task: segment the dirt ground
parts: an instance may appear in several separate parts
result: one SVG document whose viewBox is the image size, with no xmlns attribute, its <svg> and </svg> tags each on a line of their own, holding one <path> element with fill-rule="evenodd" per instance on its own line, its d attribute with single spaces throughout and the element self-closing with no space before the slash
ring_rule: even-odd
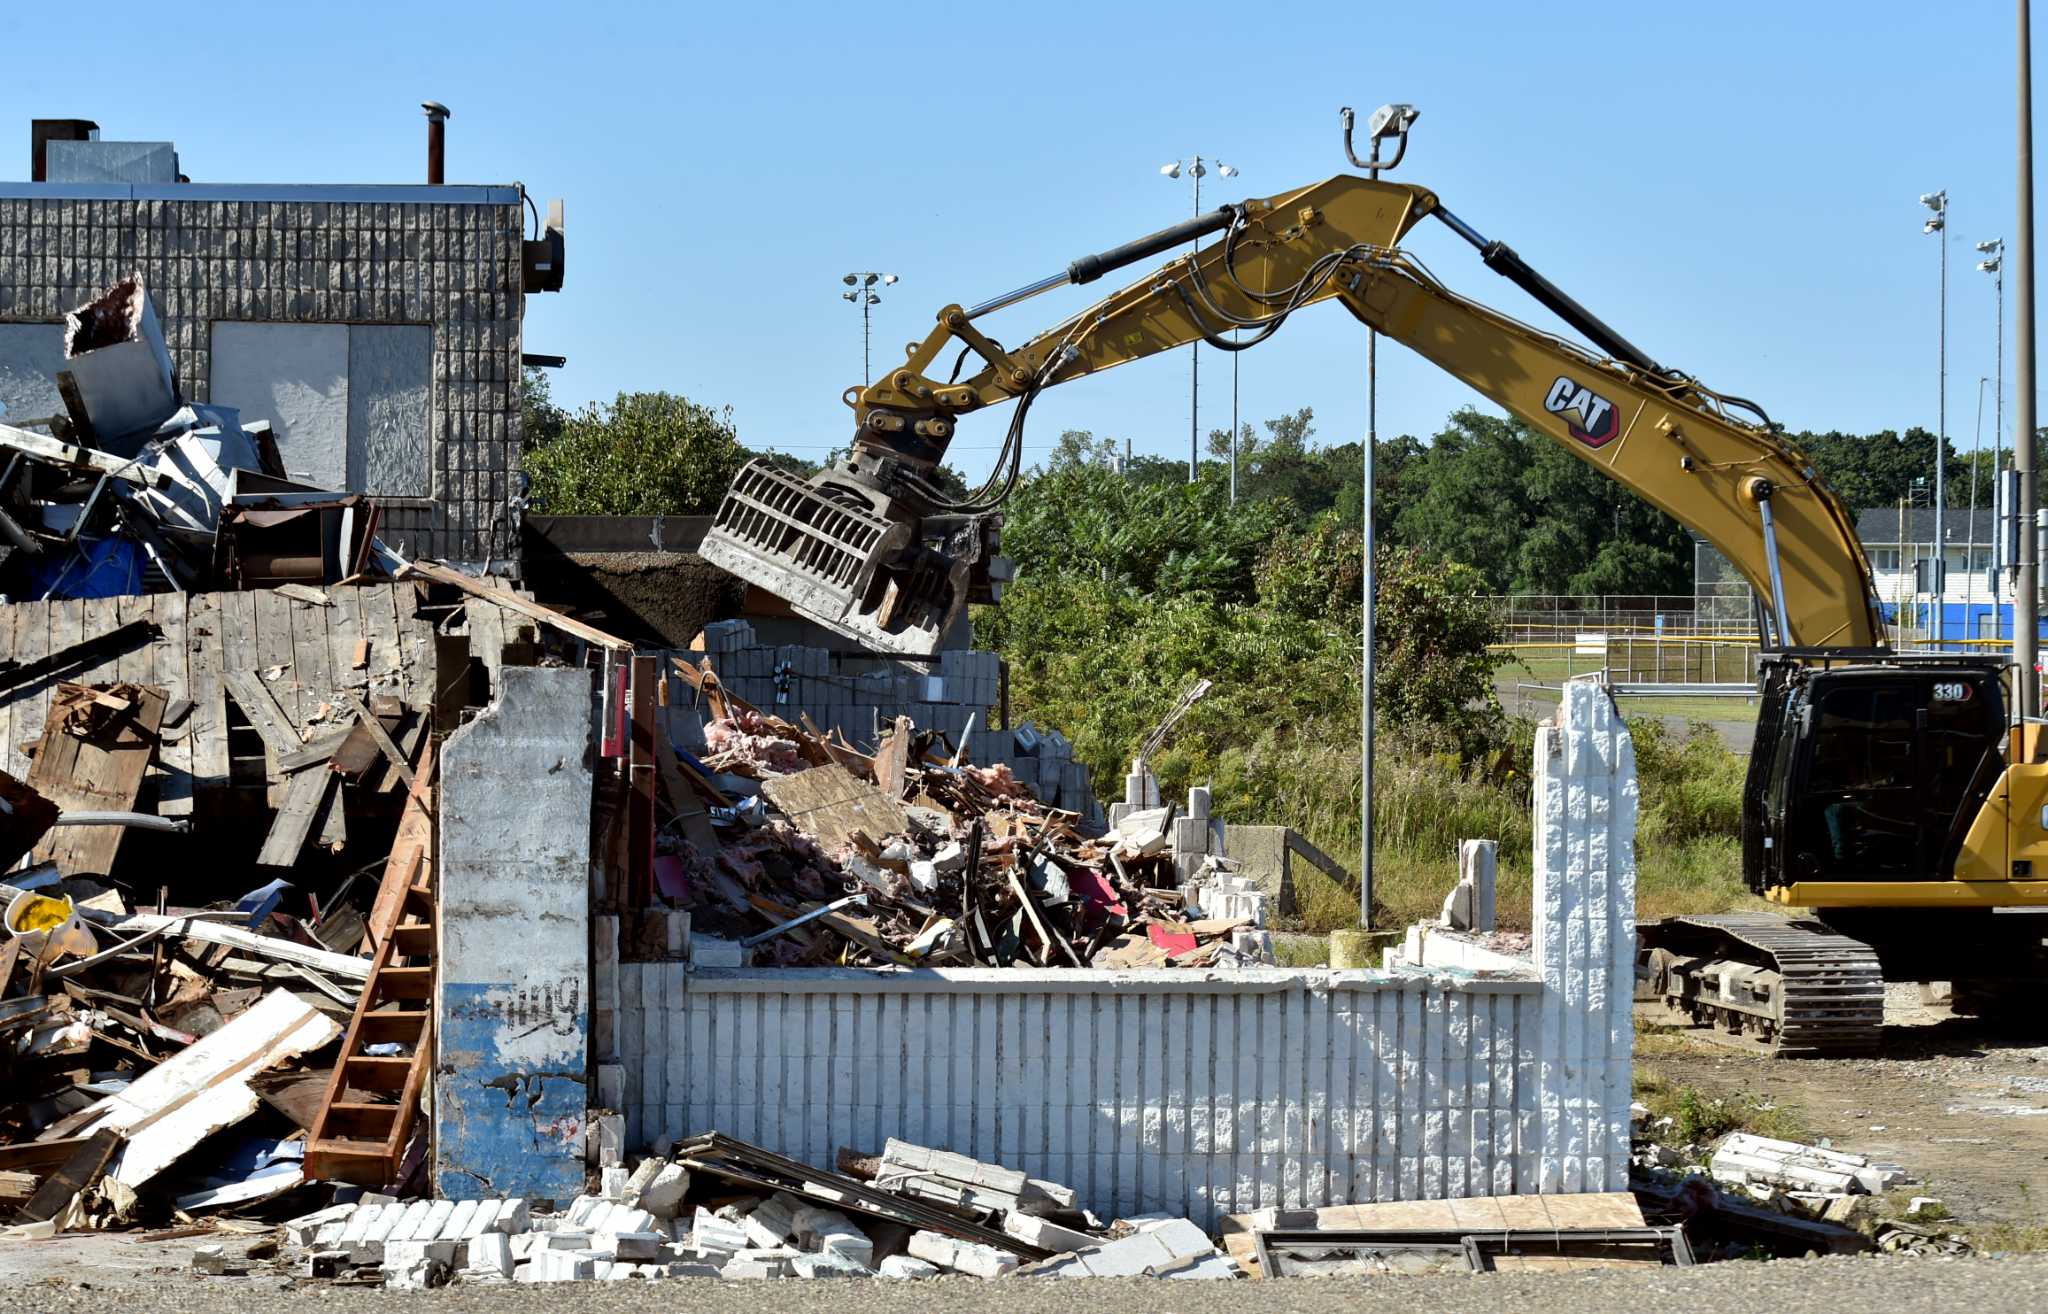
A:
<svg viewBox="0 0 2048 1314">
<path fill-rule="evenodd" d="M 1837 1149 L 1899 1163 L 1920 1182 L 1911 1192 L 1940 1198 L 1963 1227 L 1973 1222 L 2048 1225 L 2048 1018 L 2024 1032 L 1921 1004 L 1919 986 L 1895 985 L 1888 990 L 1883 1058 L 1850 1060 L 1774 1060 L 1728 1050 L 1683 1031 L 1639 1036 L 1637 1066 L 1718 1097 L 1753 1094 L 1783 1106 L 1816 1137 L 1828 1137 Z"/>
</svg>

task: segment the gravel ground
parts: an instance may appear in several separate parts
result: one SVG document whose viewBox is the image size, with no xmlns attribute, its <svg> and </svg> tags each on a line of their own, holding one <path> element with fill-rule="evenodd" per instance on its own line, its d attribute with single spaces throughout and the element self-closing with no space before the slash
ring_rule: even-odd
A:
<svg viewBox="0 0 2048 1314">
<path fill-rule="evenodd" d="M 960 1278 L 933 1283 L 835 1282 L 722 1283 L 702 1280 L 525 1286 L 458 1286 L 427 1294 L 339 1288 L 267 1277 L 202 1279 L 186 1274 L 166 1275 L 144 1288 L 116 1292 L 60 1277 L 0 1288 L 0 1310 L 53 1312 L 119 1309 L 124 1314 L 194 1311 L 209 1314 L 310 1308 L 340 1314 L 358 1310 L 481 1311 L 779 1311 L 864 1314 L 937 1307 L 951 1314 L 1067 1313 L 1111 1309 L 1120 1314 L 1257 1314 L 1266 1311 L 1343 1314 L 1380 1309 L 1415 1314 L 1545 1314 L 1600 1310 L 1684 1310 L 1686 1314 L 1746 1314 L 1797 1309 L 1883 1309 L 1888 1314 L 1992 1314 L 2048 1308 L 2048 1256 L 1942 1261 L 1891 1257 L 1720 1264 L 1695 1268 L 1568 1274 L 1223 1282 L 1009 1280 L 985 1283 Z"/>
<path fill-rule="evenodd" d="M 2048 1221 L 2048 1044 L 2048 1029 L 2037 1021 L 2024 1029 L 1953 1015 L 1944 1007 L 1923 1006 L 1916 984 L 1888 986 L 1882 1058 L 1822 1060 L 1774 1060 L 1721 1048 L 1690 1031 L 1638 1039 L 1637 1069 L 1718 1096 L 1751 1095 L 1785 1106 L 1808 1135 L 1829 1137 L 1836 1148 L 1904 1165 L 1918 1183 L 1910 1192 L 1941 1198 L 1966 1236 L 1974 1224 L 1997 1222 L 2036 1226 Z"/>
</svg>

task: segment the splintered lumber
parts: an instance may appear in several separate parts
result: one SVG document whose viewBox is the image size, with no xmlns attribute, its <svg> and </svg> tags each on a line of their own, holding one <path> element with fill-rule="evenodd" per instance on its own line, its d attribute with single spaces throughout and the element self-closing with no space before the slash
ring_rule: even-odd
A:
<svg viewBox="0 0 2048 1314">
<path fill-rule="evenodd" d="M 632 646 L 629 642 L 541 606 L 507 589 L 498 589 L 441 564 L 421 561 L 407 564 L 398 571 L 398 578 L 419 577 L 454 587 L 469 595 L 548 625 L 587 643 L 628 653 Z"/>
<path fill-rule="evenodd" d="M 900 803 L 873 785 L 856 779 L 847 769 L 836 762 L 788 775 L 764 779 L 761 792 L 801 830 L 830 851 L 852 844 L 854 831 L 873 836 L 897 835 L 909 829 L 909 820 Z"/>
<path fill-rule="evenodd" d="M 122 1141 L 121 1133 L 111 1129 L 102 1129 L 87 1137 L 60 1167 L 40 1184 L 16 1217 L 16 1223 L 39 1222 L 57 1218 L 78 1195 L 97 1184 Z"/>
<path fill-rule="evenodd" d="M 229 693 L 270 750 L 274 763 L 302 749 L 304 744 L 290 717 L 284 710 L 268 686 L 257 673 L 247 670 L 232 670 L 223 672 L 222 679 Z"/>
<path fill-rule="evenodd" d="M 377 750 L 381 752 L 410 789 L 415 783 L 414 775 L 405 755 L 393 740 L 390 731 L 396 728 L 400 718 L 397 709 L 386 716 L 375 715 L 352 690 L 343 690 L 344 696 L 357 715 L 357 728 L 366 733 Z"/>
<path fill-rule="evenodd" d="M 340 1027 L 289 991 L 278 989 L 219 1028 L 82 1112 L 78 1134 L 90 1136 L 110 1129 L 126 1138 L 110 1177 L 131 1189 L 149 1180 L 211 1134 L 254 1113 L 258 1101 L 246 1078 L 288 1058 L 314 1051 L 337 1037 Z"/>
<path fill-rule="evenodd" d="M 657 732 L 655 745 L 660 783 L 668 798 L 670 808 L 680 822 L 686 839 L 706 857 L 716 854 L 719 844 L 703 800 L 691 783 L 683 774 L 665 728 Z"/>
<path fill-rule="evenodd" d="M 167 700 L 163 690 L 154 686 L 117 685 L 108 692 L 70 684 L 59 686 L 26 784 L 65 812 L 133 811 L 158 741 L 158 731 Z M 35 861 L 54 861 L 65 876 L 106 874 L 111 871 L 127 826 L 61 827 L 42 837 L 32 853 Z M 99 709 L 103 717 L 79 704 L 96 701 L 103 692 L 113 693 L 126 707 Z"/>
<path fill-rule="evenodd" d="M 338 806 L 339 779 L 330 771 L 306 770 L 292 775 L 284 804 L 278 811 L 256 860 L 258 866 L 288 868 L 295 866 L 309 836 L 317 829 L 323 828 L 332 807 Z"/>
<path fill-rule="evenodd" d="M 750 901 L 755 908 L 782 923 L 793 921 L 800 916 L 807 916 L 816 926 L 829 930 L 879 958 L 898 966 L 909 967 L 919 966 L 919 961 L 898 951 L 880 936 L 872 920 L 854 917 L 831 909 L 829 904 L 806 909 L 793 909 L 767 896 L 756 894 Z"/>
<path fill-rule="evenodd" d="M 913 723 L 908 716 L 898 716 L 895 721 L 893 730 L 877 750 L 874 761 L 875 782 L 886 796 L 892 799 L 900 799 L 903 793 L 913 732 Z"/>
</svg>

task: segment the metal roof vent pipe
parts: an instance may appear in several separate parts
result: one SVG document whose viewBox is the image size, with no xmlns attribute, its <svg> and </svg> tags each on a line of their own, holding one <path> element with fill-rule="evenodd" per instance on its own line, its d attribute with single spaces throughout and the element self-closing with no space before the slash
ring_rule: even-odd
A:
<svg viewBox="0 0 2048 1314">
<path fill-rule="evenodd" d="M 427 184 L 436 186 L 444 184 L 445 123 L 452 113 L 447 107 L 437 102 L 427 101 L 421 104 L 428 120 L 427 151 Z"/>
</svg>

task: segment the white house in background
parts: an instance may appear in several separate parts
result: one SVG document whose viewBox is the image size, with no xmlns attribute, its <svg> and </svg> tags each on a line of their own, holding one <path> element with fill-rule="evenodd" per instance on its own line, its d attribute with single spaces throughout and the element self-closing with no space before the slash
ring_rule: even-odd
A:
<svg viewBox="0 0 2048 1314">
<path fill-rule="evenodd" d="M 1963 638 L 2010 637 L 2011 587 L 2002 569 L 1993 569 L 1997 561 L 1995 512 L 1988 510 L 1951 509 L 1944 514 L 1946 578 L 1942 599 L 1949 636 Z M 1934 511 L 1930 508 L 1888 508 L 1867 509 L 1858 516 L 1857 532 L 1872 566 L 1877 594 L 1888 618 L 1895 620 L 1903 609 L 1910 625 L 1923 630 L 1932 629 L 1932 594 L 1920 591 L 1916 565 L 1935 556 Z"/>
</svg>

